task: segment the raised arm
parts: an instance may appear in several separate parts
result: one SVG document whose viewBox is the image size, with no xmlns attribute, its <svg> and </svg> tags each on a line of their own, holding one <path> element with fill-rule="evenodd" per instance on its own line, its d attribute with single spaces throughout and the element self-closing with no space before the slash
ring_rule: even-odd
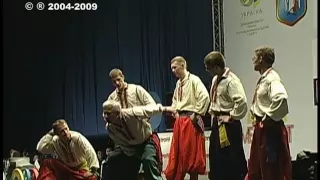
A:
<svg viewBox="0 0 320 180">
<path fill-rule="evenodd" d="M 53 132 L 51 129 L 51 131 L 42 137 L 38 143 L 36 149 L 37 151 L 43 154 L 52 154 L 54 153 L 53 138 L 54 134 L 53 136 Z"/>
<path fill-rule="evenodd" d="M 289 112 L 288 107 L 287 99 L 288 97 L 287 93 L 283 85 L 280 80 L 272 80 L 270 84 L 270 90 L 269 97 L 271 100 L 271 104 L 269 108 L 269 109 L 266 110 L 266 115 L 270 117 L 272 119 L 276 121 L 279 121 L 285 117 L 288 113 Z"/>
<path fill-rule="evenodd" d="M 196 112 L 200 113 L 199 114 L 204 116 L 205 115 L 210 103 L 210 99 L 209 94 L 205 86 L 199 78 L 198 80 L 194 81 L 193 80 L 195 91 L 196 104 L 195 108 Z"/>
<path fill-rule="evenodd" d="M 245 117 L 246 114 L 248 109 L 247 104 L 247 100 L 243 86 L 240 81 L 235 80 L 231 80 L 228 84 L 227 90 L 230 98 L 231 98 L 234 103 L 234 106 L 230 113 L 230 115 L 233 119 L 238 120 L 240 120 Z"/>
<path fill-rule="evenodd" d="M 95 151 L 90 142 L 82 135 L 80 135 L 79 138 L 79 148 L 80 146 L 85 154 L 86 159 L 88 167 L 91 169 L 94 168 L 98 169 L 99 167 L 99 163 L 96 152 Z"/>
</svg>

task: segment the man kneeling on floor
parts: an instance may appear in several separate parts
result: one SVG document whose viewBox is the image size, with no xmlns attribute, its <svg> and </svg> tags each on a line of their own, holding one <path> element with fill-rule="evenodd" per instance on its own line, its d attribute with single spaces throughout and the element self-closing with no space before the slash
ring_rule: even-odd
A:
<svg viewBox="0 0 320 180">
<path fill-rule="evenodd" d="M 160 104 L 152 104 L 144 106 L 137 106 L 125 109 L 121 109 L 120 103 L 113 100 L 108 100 L 103 103 L 103 114 L 109 136 L 115 144 L 115 149 L 110 155 L 107 163 L 108 169 L 103 178 L 110 180 L 137 180 L 138 174 L 140 168 L 141 160 L 143 167 L 149 169 L 144 176 L 146 180 L 162 180 L 161 173 L 158 167 L 158 163 L 156 157 L 156 153 L 155 144 L 152 138 L 152 129 L 148 119 L 152 116 L 164 112 L 175 112 L 171 107 L 164 107 Z"/>
<path fill-rule="evenodd" d="M 43 154 L 55 154 L 59 157 L 56 159 L 51 158 L 43 159 L 40 166 L 39 175 L 37 180 L 61 180 L 65 179 L 70 180 L 97 180 L 97 170 L 99 167 L 99 162 L 96 153 L 94 149 L 90 143 L 80 132 L 70 131 L 68 125 L 66 121 L 61 119 L 54 122 L 52 128 L 52 130 L 42 137 L 37 146 L 37 151 Z"/>
</svg>

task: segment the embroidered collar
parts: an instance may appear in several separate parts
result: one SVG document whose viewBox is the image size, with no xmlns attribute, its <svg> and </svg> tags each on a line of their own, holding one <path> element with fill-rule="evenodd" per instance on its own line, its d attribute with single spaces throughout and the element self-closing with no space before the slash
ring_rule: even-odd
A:
<svg viewBox="0 0 320 180">
<path fill-rule="evenodd" d="M 128 90 L 128 85 L 125 81 L 124 86 L 124 87 L 121 91 L 117 88 L 116 87 L 116 91 L 117 93 L 121 93 L 124 92 L 127 88 Z"/>
<path fill-rule="evenodd" d="M 227 78 L 230 72 L 230 69 L 229 68 L 225 68 L 225 70 L 221 77 L 226 78 Z"/>
<path fill-rule="evenodd" d="M 190 72 L 188 71 L 186 71 L 186 75 L 185 76 L 182 80 L 180 78 L 180 82 L 187 81 L 185 80 L 189 79 L 190 75 Z"/>
<path fill-rule="evenodd" d="M 261 76 L 263 78 L 264 78 L 270 73 L 273 68 L 271 67 L 265 71 Z"/>
</svg>

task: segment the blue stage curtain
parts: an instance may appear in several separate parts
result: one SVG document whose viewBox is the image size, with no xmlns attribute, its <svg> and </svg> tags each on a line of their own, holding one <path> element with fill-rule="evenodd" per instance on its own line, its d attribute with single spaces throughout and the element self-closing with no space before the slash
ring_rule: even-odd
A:
<svg viewBox="0 0 320 180">
<path fill-rule="evenodd" d="M 4 94 L 4 141 L 5 149 L 27 147 L 31 150 L 43 134 L 50 130 L 52 122 L 57 119 L 62 118 L 67 120 L 71 129 L 82 132 L 86 136 L 105 134 L 104 123 L 101 117 L 101 104 L 114 89 L 108 76 L 109 71 L 113 68 L 122 68 L 127 82 L 140 84 L 150 92 L 156 92 L 164 103 L 166 92 L 172 92 L 175 86 L 176 79 L 172 74 L 170 67 L 170 60 L 177 55 L 183 55 L 187 60 L 190 71 L 199 76 L 208 86 L 209 78 L 203 64 L 203 58 L 213 47 L 211 0 L 111 0 L 102 0 L 90 1 L 98 4 L 98 11 L 62 11 L 34 10 L 28 11 L 24 9 L 24 2 L 5 0 L 4 5 Z M 165 129 L 162 124 L 160 131 Z"/>
</svg>

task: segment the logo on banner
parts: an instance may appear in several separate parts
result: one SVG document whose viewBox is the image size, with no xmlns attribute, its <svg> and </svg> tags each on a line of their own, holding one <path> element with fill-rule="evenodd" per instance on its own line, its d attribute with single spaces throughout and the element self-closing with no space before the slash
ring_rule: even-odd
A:
<svg viewBox="0 0 320 180">
<path fill-rule="evenodd" d="M 262 3 L 261 5 L 261 0 L 240 0 L 240 5 L 242 6 L 240 14 L 239 28 L 237 32 L 236 33 L 237 35 L 241 35 L 252 36 L 258 34 L 258 32 L 269 28 L 269 25 L 264 23 L 263 10 Z"/>
<path fill-rule="evenodd" d="M 240 2 L 243 6 L 248 7 L 253 6 L 254 8 L 258 6 L 260 2 L 260 0 L 240 0 Z"/>
<path fill-rule="evenodd" d="M 276 13 L 278 21 L 289 26 L 293 26 L 301 20 L 305 15 L 307 11 L 307 0 L 276 0 Z"/>
</svg>

